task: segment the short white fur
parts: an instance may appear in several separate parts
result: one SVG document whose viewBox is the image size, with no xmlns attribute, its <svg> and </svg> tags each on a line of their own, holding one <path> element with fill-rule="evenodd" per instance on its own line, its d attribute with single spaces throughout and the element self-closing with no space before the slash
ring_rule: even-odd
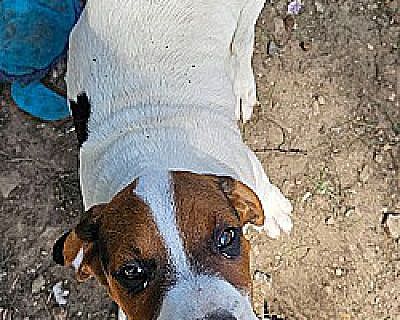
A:
<svg viewBox="0 0 400 320">
<path fill-rule="evenodd" d="M 172 177 L 167 170 L 156 170 L 144 174 L 139 178 L 134 192 L 150 207 L 152 216 L 165 245 L 171 265 L 174 267 L 177 280 L 176 284 L 168 291 L 163 301 L 158 320 L 180 319 L 181 320 L 202 319 L 208 314 L 220 310 L 229 311 L 238 320 L 248 320 L 257 319 L 252 311 L 251 304 L 246 293 L 242 294 L 239 290 L 226 281 L 215 276 L 199 275 L 193 273 L 186 255 L 180 231 L 178 227 L 176 216 L 176 208 L 174 204 L 174 189 Z M 123 319 L 123 312 L 119 315 Z"/>
<path fill-rule="evenodd" d="M 84 252 L 83 247 L 81 247 L 73 261 L 72 260 L 72 265 L 76 272 L 78 271 L 83 261 L 84 256 Z"/>
<path fill-rule="evenodd" d="M 111 201 L 114 195 L 145 172 L 155 168 L 188 171 L 201 174 L 226 175 L 245 183 L 258 195 L 266 214 L 264 229 L 272 238 L 278 236 L 281 231 L 289 232 L 292 226 L 289 215 L 292 209 L 290 203 L 268 179 L 261 164 L 250 149 L 243 143 L 236 121 L 241 116 L 245 121 L 250 118 L 256 95 L 251 60 L 253 50 L 255 22 L 266 0 L 235 0 L 231 1 L 215 0 L 160 0 L 156 1 L 140 0 L 91 0 L 87 4 L 81 18 L 71 34 L 67 74 L 68 97 L 73 100 L 84 91 L 89 97 L 91 108 L 88 139 L 81 148 L 81 186 L 86 210 L 96 204 Z"/>
<path fill-rule="evenodd" d="M 215 276 L 201 275 L 179 281 L 165 296 L 158 319 L 159 320 L 167 320 L 176 319 L 183 320 L 202 319 L 209 314 L 218 311 L 226 311 L 232 314 L 238 320 L 258 320 L 253 312 L 249 298 L 246 293 L 242 293 L 236 288 L 226 281 Z"/>
<path fill-rule="evenodd" d="M 168 171 L 156 171 L 158 170 L 145 174 L 138 179 L 138 183 L 136 187 L 135 192 L 143 201 L 149 205 L 154 221 L 163 240 L 168 253 L 172 266 L 174 266 L 176 274 L 179 277 L 190 274 L 189 264 L 184 250 L 184 246 L 177 226 L 176 217 L 176 212 L 174 202 L 172 180 Z"/>
</svg>

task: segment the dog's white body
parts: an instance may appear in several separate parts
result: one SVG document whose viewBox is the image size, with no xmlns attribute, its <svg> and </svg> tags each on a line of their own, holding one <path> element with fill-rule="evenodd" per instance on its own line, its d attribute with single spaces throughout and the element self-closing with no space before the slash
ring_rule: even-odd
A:
<svg viewBox="0 0 400 320">
<path fill-rule="evenodd" d="M 292 227 L 288 215 L 291 211 L 291 206 L 276 187 L 270 184 L 259 161 L 242 141 L 236 122 L 242 113 L 244 120 L 248 120 L 255 101 L 255 87 L 251 64 L 255 22 L 265 0 L 244 1 L 180 0 L 118 0 L 110 1 L 90 0 L 71 36 L 67 80 L 69 98 L 75 100 L 78 94 L 85 92 L 90 100 L 92 110 L 89 122 L 89 138 L 81 150 L 81 179 L 85 205 L 87 209 L 97 203 L 108 202 L 122 188 L 146 171 L 161 168 L 230 176 L 250 186 L 260 198 L 266 213 L 266 229 L 270 236 L 277 237 L 280 228 L 286 231 Z"/>
<path fill-rule="evenodd" d="M 259 161 L 251 150 L 242 142 L 236 120 L 249 120 L 256 101 L 256 93 L 251 64 L 254 38 L 254 26 L 265 0 L 89 0 L 80 20 L 71 35 L 67 77 L 68 97 L 73 100 L 84 91 L 90 99 L 91 113 L 88 125 L 89 133 L 88 139 L 81 148 L 81 183 L 85 205 L 87 209 L 98 203 L 109 202 L 116 193 L 137 178 L 155 170 L 186 171 L 198 173 L 230 176 L 248 185 L 259 197 L 265 213 L 265 230 L 272 237 L 278 236 L 281 230 L 290 231 L 292 225 L 290 219 L 291 205 L 278 189 L 270 183 Z"/>
</svg>

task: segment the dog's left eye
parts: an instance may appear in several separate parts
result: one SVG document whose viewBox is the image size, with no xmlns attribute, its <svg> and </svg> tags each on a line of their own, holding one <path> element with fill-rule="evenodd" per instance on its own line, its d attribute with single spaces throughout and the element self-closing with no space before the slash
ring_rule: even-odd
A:
<svg viewBox="0 0 400 320">
<path fill-rule="evenodd" d="M 215 242 L 217 249 L 221 254 L 227 258 L 232 258 L 236 257 L 240 255 L 240 228 L 234 227 L 229 227 L 221 230 L 217 230 L 215 234 Z"/>
<path fill-rule="evenodd" d="M 120 284 L 124 287 L 132 294 L 136 294 L 144 290 L 148 286 L 149 282 L 152 278 L 152 267 L 153 263 L 148 263 L 137 261 L 132 261 L 122 266 L 118 271 L 114 272 L 114 277 L 118 280 Z"/>
</svg>

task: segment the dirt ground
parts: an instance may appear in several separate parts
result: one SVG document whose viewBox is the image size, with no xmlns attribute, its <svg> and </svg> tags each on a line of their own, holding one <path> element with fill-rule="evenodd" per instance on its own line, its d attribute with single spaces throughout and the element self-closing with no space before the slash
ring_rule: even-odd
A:
<svg viewBox="0 0 400 320">
<path fill-rule="evenodd" d="M 400 320 L 400 172 L 400 1 L 305 0 L 302 12 L 292 17 L 286 17 L 287 1 L 269 1 L 258 22 L 254 65 L 261 105 L 256 111 L 252 121 L 242 129 L 244 138 L 262 161 L 272 181 L 281 187 L 294 204 L 294 229 L 291 235 L 275 240 L 250 232 L 253 245 L 254 295 L 255 308 L 260 316 L 273 315 L 270 319 Z M 45 123 L 34 119 L 17 109 L 10 98 L 8 84 L 0 87 L 0 319 L 115 319 L 115 307 L 95 281 L 77 285 L 72 271 L 55 265 L 51 258 L 52 243 L 61 233 L 75 224 L 82 209 L 77 170 L 78 149 L 71 121 Z M 66 307 L 59 307 L 51 292 L 52 285 L 60 281 L 69 293 Z"/>
</svg>

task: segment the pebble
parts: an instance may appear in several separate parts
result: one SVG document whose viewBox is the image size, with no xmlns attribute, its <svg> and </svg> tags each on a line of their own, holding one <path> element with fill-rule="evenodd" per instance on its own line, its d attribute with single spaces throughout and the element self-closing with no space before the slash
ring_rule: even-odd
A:
<svg viewBox="0 0 400 320">
<path fill-rule="evenodd" d="M 343 270 L 340 268 L 336 268 L 335 271 L 335 275 L 339 277 L 343 275 Z"/>
<path fill-rule="evenodd" d="M 395 239 L 399 239 L 400 237 L 400 214 L 389 214 L 385 223 L 386 231 L 390 237 L 394 238 Z"/>
<path fill-rule="evenodd" d="M 391 150 L 392 148 L 393 147 L 389 144 L 385 144 L 383 147 L 383 151 L 386 151 L 384 152 Z"/>
<path fill-rule="evenodd" d="M 32 294 L 36 294 L 40 292 L 43 288 L 44 289 L 46 283 L 44 277 L 41 275 L 39 275 L 32 283 L 31 289 L 32 293 Z"/>
<path fill-rule="evenodd" d="M 333 225 L 334 223 L 334 219 L 331 215 L 329 218 L 328 216 L 325 220 L 325 223 L 328 225 Z"/>
<path fill-rule="evenodd" d="M 383 155 L 379 154 L 376 154 L 375 157 L 375 161 L 378 163 L 382 163 L 383 161 Z"/>
<path fill-rule="evenodd" d="M 267 283 L 271 282 L 272 279 L 270 274 L 267 273 L 259 270 L 256 270 L 254 274 L 254 280 L 259 281 L 265 282 Z"/>
<path fill-rule="evenodd" d="M 391 94 L 388 98 L 389 101 L 394 102 L 396 97 L 396 94 L 395 93 L 391 93 Z"/>
<path fill-rule="evenodd" d="M 0 193 L 2 194 L 3 198 L 8 198 L 11 193 L 14 189 L 18 187 L 21 182 L 21 180 L 20 176 L 18 172 L 12 172 L 8 175 L 3 177 L 0 177 Z"/>
<path fill-rule="evenodd" d="M 320 95 L 318 95 L 317 100 L 320 106 L 321 105 L 325 105 L 326 102 L 324 97 Z"/>
<path fill-rule="evenodd" d="M 284 19 L 280 17 L 275 17 L 273 21 L 274 28 L 274 32 L 273 35 L 276 42 L 278 46 L 284 46 L 288 41 L 290 37 L 290 35 L 287 30 Z"/>
<path fill-rule="evenodd" d="M 267 51 L 268 55 L 272 56 L 278 54 L 279 52 L 279 48 L 275 43 L 273 40 L 270 40 L 267 45 Z"/>
<path fill-rule="evenodd" d="M 304 50 L 302 51 L 306 51 L 306 52 L 311 50 L 312 46 L 312 43 L 309 41 L 301 41 L 300 43 L 300 47 Z"/>
<path fill-rule="evenodd" d="M 360 181 L 364 183 L 366 183 L 368 180 L 372 172 L 372 169 L 367 165 L 365 165 L 360 172 L 359 177 Z"/>
<path fill-rule="evenodd" d="M 325 9 L 324 8 L 324 7 L 321 3 L 316 1 L 315 3 L 316 11 L 319 13 L 323 13 Z"/>
<path fill-rule="evenodd" d="M 306 192 L 303 196 L 302 198 L 302 202 L 304 202 L 311 198 L 312 197 L 312 193 L 311 192 Z"/>
<path fill-rule="evenodd" d="M 345 213 L 344 211 L 344 216 L 347 217 L 349 217 L 356 212 L 354 207 L 350 207 L 352 208 L 346 208 Z"/>
</svg>

